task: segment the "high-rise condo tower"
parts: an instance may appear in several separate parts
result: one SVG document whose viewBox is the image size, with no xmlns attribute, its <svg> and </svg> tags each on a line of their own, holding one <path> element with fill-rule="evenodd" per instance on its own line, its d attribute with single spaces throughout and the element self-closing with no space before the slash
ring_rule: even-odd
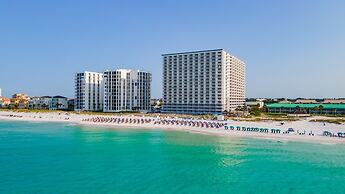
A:
<svg viewBox="0 0 345 194">
<path fill-rule="evenodd" d="M 151 89 L 151 73 L 146 72 L 137 70 L 120 69 L 115 71 L 107 70 L 104 73 L 104 107 L 103 111 L 106 112 L 134 111 L 149 111 L 150 107 Z"/>
<path fill-rule="evenodd" d="M 102 83 L 103 77 L 102 73 L 90 72 L 86 71 L 84 72 L 75 74 L 75 110 L 78 111 L 101 111 L 103 108 L 103 85 Z"/>
<path fill-rule="evenodd" d="M 167 112 L 191 114 L 219 114 L 225 111 L 230 111 L 244 105 L 245 99 L 245 63 L 222 49 L 217 49 L 213 50 L 209 50 L 177 53 L 163 54 L 163 112 Z"/>
</svg>

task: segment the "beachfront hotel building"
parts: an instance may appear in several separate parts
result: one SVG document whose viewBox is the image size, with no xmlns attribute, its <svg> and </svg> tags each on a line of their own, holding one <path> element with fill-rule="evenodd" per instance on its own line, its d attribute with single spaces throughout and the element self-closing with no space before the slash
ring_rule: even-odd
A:
<svg viewBox="0 0 345 194">
<path fill-rule="evenodd" d="M 102 82 L 103 78 L 103 74 L 94 72 L 85 71 L 85 72 L 75 74 L 75 99 L 74 103 L 75 103 L 74 109 L 77 111 L 101 111 L 103 108 L 103 87 Z"/>
<path fill-rule="evenodd" d="M 136 111 L 140 111 L 144 112 L 149 111 L 150 107 L 151 89 L 151 73 L 138 70 L 118 69 L 120 70 L 107 70 L 103 73 L 104 89 L 104 102 L 103 111 L 106 112 Z"/>
<path fill-rule="evenodd" d="M 164 54 L 162 55 L 163 59 L 163 112 L 167 112 L 189 114 L 220 114 L 225 111 L 231 111 L 244 104 L 245 100 L 245 63 L 239 59 L 222 49 L 210 50 Z"/>
</svg>

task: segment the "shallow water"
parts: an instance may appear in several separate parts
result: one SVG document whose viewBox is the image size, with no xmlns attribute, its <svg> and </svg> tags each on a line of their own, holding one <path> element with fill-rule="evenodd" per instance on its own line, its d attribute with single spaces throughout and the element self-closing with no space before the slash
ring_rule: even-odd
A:
<svg viewBox="0 0 345 194">
<path fill-rule="evenodd" d="M 184 132 L 135 129 L 116 130 L 97 127 L 86 127 L 55 123 L 4 122 L 0 120 L 0 193 L 345 193 L 345 145 L 325 145 L 291 142 L 209 136 Z"/>
</svg>

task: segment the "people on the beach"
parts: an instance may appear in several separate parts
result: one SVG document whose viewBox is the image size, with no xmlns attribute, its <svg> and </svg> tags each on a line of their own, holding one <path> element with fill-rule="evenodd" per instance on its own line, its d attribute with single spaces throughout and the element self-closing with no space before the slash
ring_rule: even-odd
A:
<svg viewBox="0 0 345 194">
<path fill-rule="evenodd" d="M 267 133 L 277 136 L 307 136 L 305 137 L 315 136 L 319 137 L 323 136 L 345 138 L 345 130 L 341 125 L 335 126 L 331 124 L 327 125 L 327 129 L 320 126 L 326 126 L 325 122 L 308 126 L 308 124 L 290 124 L 287 126 L 296 128 L 296 130 L 292 128 L 288 128 L 284 122 L 277 122 L 275 126 L 273 122 L 270 124 L 266 124 L 266 127 L 280 126 L 284 125 L 281 129 L 273 128 L 261 128 L 254 125 L 262 125 L 262 123 L 251 123 L 255 126 L 229 126 L 237 121 L 222 121 L 202 119 L 198 119 L 191 117 L 184 117 L 173 115 L 155 115 L 148 117 L 145 115 L 130 115 L 108 116 L 96 115 L 92 116 L 88 115 L 73 114 L 45 113 L 24 113 L 0 112 L 0 117 L 8 118 L 12 120 L 54 121 L 64 121 L 80 123 L 81 122 L 85 122 L 85 124 L 89 124 L 93 123 L 98 124 L 133 126 L 142 126 L 153 127 L 172 128 L 205 129 L 205 131 L 213 131 L 221 133 L 235 131 L 245 134 L 254 132 Z M 249 125 L 249 122 L 237 122 L 238 125 Z M 322 133 L 326 130 L 326 133 Z"/>
</svg>

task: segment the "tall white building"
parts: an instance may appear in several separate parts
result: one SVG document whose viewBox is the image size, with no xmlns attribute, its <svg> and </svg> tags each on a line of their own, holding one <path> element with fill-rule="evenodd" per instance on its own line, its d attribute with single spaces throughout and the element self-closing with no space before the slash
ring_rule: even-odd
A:
<svg viewBox="0 0 345 194">
<path fill-rule="evenodd" d="M 151 73 L 146 72 L 137 70 L 120 69 L 115 71 L 107 70 L 104 73 L 104 104 L 103 111 L 106 112 L 134 111 L 147 111 L 150 109 L 151 87 Z"/>
<path fill-rule="evenodd" d="M 101 111 L 103 108 L 103 75 L 102 73 L 90 72 L 86 71 L 84 72 L 75 74 L 75 107 L 74 107 L 76 111 Z"/>
<path fill-rule="evenodd" d="M 192 114 L 219 114 L 225 111 L 230 111 L 244 105 L 245 99 L 245 63 L 222 49 L 210 50 L 190 52 L 163 54 L 163 112 L 168 112 Z"/>
</svg>

